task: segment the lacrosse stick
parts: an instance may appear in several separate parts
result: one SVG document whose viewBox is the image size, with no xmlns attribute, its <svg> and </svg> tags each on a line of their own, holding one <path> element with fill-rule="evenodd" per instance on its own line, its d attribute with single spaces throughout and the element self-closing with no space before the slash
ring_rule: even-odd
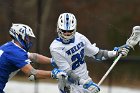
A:
<svg viewBox="0 0 140 93">
<path fill-rule="evenodd" d="M 140 46 L 140 26 L 136 26 L 134 27 L 133 28 L 132 33 L 130 37 L 126 42 L 126 45 L 129 46 L 129 50 L 130 48 L 134 49 L 134 47 L 138 42 Z M 117 63 L 122 56 L 122 54 L 118 54 L 120 55 L 114 60 L 112 65 L 111 66 L 101 79 L 98 84 L 99 87 L 105 79 L 113 68 Z"/>
<path fill-rule="evenodd" d="M 122 54 L 120 54 L 113 62 L 113 63 L 106 73 L 105 74 L 99 82 L 98 85 L 99 87 L 101 84 L 105 79 L 113 68 L 117 63 L 118 61 L 122 56 Z"/>
</svg>

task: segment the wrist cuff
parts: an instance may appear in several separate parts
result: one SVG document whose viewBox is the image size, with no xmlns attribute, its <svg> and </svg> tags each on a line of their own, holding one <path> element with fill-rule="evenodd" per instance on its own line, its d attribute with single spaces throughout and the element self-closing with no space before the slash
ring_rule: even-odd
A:
<svg viewBox="0 0 140 93">
<path fill-rule="evenodd" d="M 108 56 L 109 58 L 116 57 L 118 53 L 116 52 L 118 51 L 108 51 Z"/>
</svg>

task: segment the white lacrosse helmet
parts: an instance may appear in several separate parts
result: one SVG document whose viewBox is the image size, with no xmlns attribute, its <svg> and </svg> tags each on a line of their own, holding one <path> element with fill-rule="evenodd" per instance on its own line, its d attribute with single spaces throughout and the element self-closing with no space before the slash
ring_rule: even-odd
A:
<svg viewBox="0 0 140 93">
<path fill-rule="evenodd" d="M 64 43 L 68 43 L 74 38 L 76 30 L 77 22 L 77 21 L 74 15 L 70 13 L 64 13 L 60 14 L 60 15 L 58 19 L 57 26 L 58 37 L 59 35 L 60 39 L 62 39 L 63 44 Z M 70 32 L 72 34 L 68 36 L 64 35 L 65 31 L 66 32 Z"/>
<path fill-rule="evenodd" d="M 29 50 L 32 45 L 32 43 L 30 39 L 33 38 L 35 38 L 35 36 L 32 30 L 28 25 L 22 24 L 16 23 L 18 24 L 12 24 L 11 29 L 10 27 L 9 33 L 12 37 L 13 38 L 18 41 L 23 48 L 24 49 L 27 51 Z"/>
</svg>

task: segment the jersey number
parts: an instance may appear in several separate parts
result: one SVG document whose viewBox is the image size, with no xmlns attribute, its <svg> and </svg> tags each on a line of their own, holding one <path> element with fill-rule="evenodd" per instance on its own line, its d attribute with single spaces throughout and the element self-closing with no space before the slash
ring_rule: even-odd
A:
<svg viewBox="0 0 140 93">
<path fill-rule="evenodd" d="M 78 53 L 72 56 L 71 60 L 73 61 L 71 62 L 75 62 L 72 64 L 72 70 L 74 70 L 82 64 L 84 63 L 84 49 L 83 49 L 79 52 L 81 53 Z"/>
</svg>

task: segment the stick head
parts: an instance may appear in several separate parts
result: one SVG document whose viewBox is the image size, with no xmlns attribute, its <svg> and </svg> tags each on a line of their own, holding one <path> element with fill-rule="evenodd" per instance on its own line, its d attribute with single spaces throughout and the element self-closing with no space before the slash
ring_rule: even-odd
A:
<svg viewBox="0 0 140 93">
<path fill-rule="evenodd" d="M 126 42 L 126 45 L 130 46 L 131 48 L 135 48 L 134 47 L 138 42 L 140 46 L 140 26 L 134 26 L 132 32 L 131 36 L 130 37 Z"/>
</svg>

